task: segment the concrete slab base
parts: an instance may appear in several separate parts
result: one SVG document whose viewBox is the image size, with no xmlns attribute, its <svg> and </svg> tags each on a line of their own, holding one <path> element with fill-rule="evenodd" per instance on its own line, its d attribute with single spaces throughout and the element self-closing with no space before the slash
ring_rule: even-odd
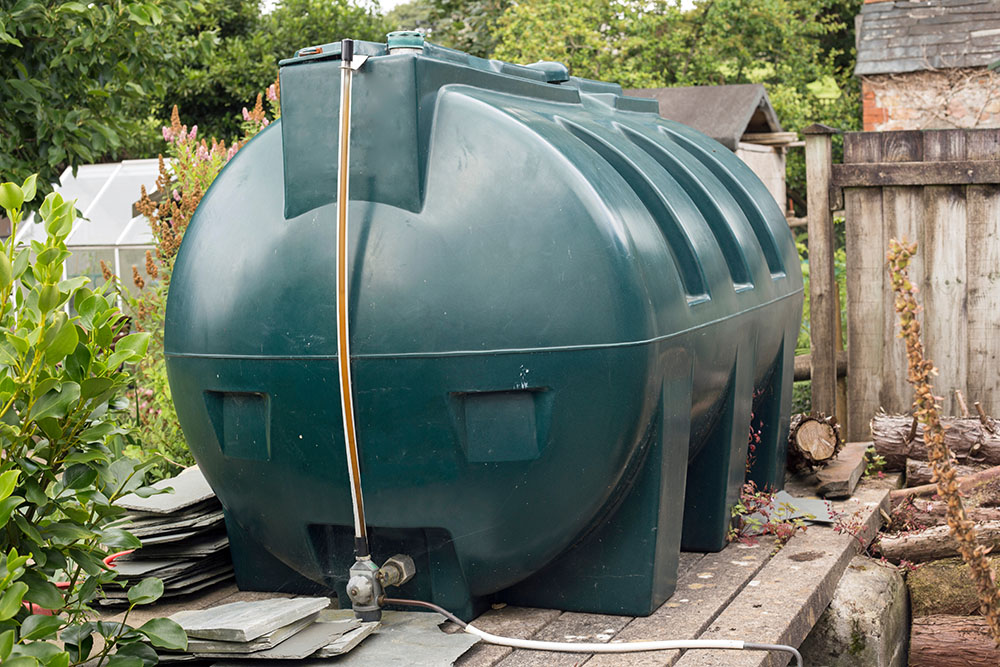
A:
<svg viewBox="0 0 1000 667">
<path fill-rule="evenodd" d="M 856 556 L 851 562 L 836 589 L 832 600 L 800 648 L 806 665 L 813 667 L 906 667 L 910 620 L 908 593 L 902 576 L 893 568 L 862 556 Z"/>
</svg>

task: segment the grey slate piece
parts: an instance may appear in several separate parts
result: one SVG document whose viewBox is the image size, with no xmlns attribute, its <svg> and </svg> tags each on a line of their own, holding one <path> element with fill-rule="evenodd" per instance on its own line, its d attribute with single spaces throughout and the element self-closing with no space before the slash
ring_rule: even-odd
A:
<svg viewBox="0 0 1000 667">
<path fill-rule="evenodd" d="M 147 512 L 167 514 L 172 513 L 204 501 L 215 496 L 211 488 L 198 467 L 194 466 L 184 470 L 175 478 L 168 480 L 163 480 L 152 485 L 156 489 L 173 488 L 173 493 L 155 495 L 148 498 L 142 498 L 134 494 L 129 494 L 123 497 L 118 501 L 117 505 L 126 509 Z"/>
<path fill-rule="evenodd" d="M 211 532 L 178 542 L 171 542 L 150 546 L 144 546 L 139 550 L 127 555 L 119 557 L 116 562 L 149 558 L 153 559 L 162 558 L 186 558 L 210 556 L 225 550 L 229 543 L 227 533 L 219 531 L 220 532 Z"/>
<path fill-rule="evenodd" d="M 982 67 L 1000 58 L 1000 37 L 992 34 L 993 30 L 1000 29 L 1000 4 L 994 0 L 926 0 L 922 2 L 878 2 L 863 4 L 857 23 L 857 56 L 856 75 L 895 73 L 949 68 Z"/>
<path fill-rule="evenodd" d="M 279 598 L 247 602 L 236 602 L 203 610 L 178 612 L 169 618 L 182 626 L 190 637 L 231 641 L 247 642 L 295 621 L 320 611 L 330 605 L 330 599 L 321 597 L 302 597 L 298 598 Z"/>
<path fill-rule="evenodd" d="M 173 535 L 182 535 L 195 534 L 223 524 L 224 520 L 223 512 L 220 510 L 194 517 L 183 517 L 167 523 L 135 527 L 128 524 L 122 526 L 125 530 L 140 538 L 155 538 Z"/>
<path fill-rule="evenodd" d="M 316 613 L 265 634 L 249 642 L 237 642 L 189 638 L 187 652 L 192 653 L 207 653 L 244 654 L 272 648 L 309 626 L 318 619 L 319 613 Z"/>
<path fill-rule="evenodd" d="M 445 667 L 453 663 L 479 639 L 463 632 L 448 635 L 438 628 L 446 619 L 438 613 L 384 611 L 381 627 L 347 654 L 329 658 L 312 658 L 298 662 L 295 667 Z M 239 660 L 214 663 L 213 667 L 288 667 L 285 663 L 278 661 Z"/>
<path fill-rule="evenodd" d="M 210 653 L 194 652 L 195 656 L 201 658 L 234 658 L 236 664 L 242 664 L 246 661 L 254 661 L 250 665 L 261 660 L 276 661 L 301 660 L 308 657 L 342 637 L 344 633 L 354 629 L 347 621 L 329 622 L 317 622 L 313 623 L 304 629 L 272 648 L 238 656 L 224 653 Z M 225 663 L 230 665 L 235 663 Z"/>
<path fill-rule="evenodd" d="M 360 624 L 360 626 L 349 631 L 335 641 L 320 649 L 310 657 L 317 658 L 329 658 L 342 655 L 349 652 L 357 646 L 380 627 L 380 622 L 368 622 Z"/>
</svg>

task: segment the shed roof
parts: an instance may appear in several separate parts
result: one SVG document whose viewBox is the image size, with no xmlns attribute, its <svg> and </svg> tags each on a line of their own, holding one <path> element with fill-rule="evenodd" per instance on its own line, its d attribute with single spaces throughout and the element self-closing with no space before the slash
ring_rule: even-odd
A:
<svg viewBox="0 0 1000 667">
<path fill-rule="evenodd" d="M 736 84 L 732 85 L 682 87 L 625 90 L 626 95 L 656 99 L 659 105 L 659 112 L 662 117 L 685 124 L 708 135 L 735 152 L 743 135 L 749 133 L 781 132 L 782 128 L 762 84 Z"/>
<path fill-rule="evenodd" d="M 855 75 L 898 73 L 938 69 L 986 66 L 1000 57 L 1000 3 L 995 0 L 923 0 L 919 1 L 885 1 L 864 3 L 856 25 L 857 57 Z"/>
</svg>

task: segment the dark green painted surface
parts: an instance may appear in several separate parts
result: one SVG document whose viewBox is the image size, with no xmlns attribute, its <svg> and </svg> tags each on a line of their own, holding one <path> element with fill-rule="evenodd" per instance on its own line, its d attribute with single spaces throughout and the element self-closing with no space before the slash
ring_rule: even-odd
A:
<svg viewBox="0 0 1000 667">
<path fill-rule="evenodd" d="M 404 550 L 414 556 L 419 572 L 406 591 L 470 616 L 490 599 L 609 613 L 649 614 L 674 588 L 678 548 L 719 550 L 744 476 L 751 411 L 764 427 L 750 475 L 760 483 L 781 486 L 802 285 L 795 248 L 782 213 L 753 173 L 720 144 L 655 114 L 655 103 L 621 97 L 618 85 L 569 78 L 552 65 L 529 68 L 478 59 L 427 44 L 422 54 L 386 55 L 384 44 L 358 43 L 356 52 L 373 56 L 355 77 L 350 216 L 352 362 L 366 504 L 376 558 Z M 179 416 L 195 455 L 226 508 L 241 587 L 305 589 L 304 580 L 340 588 L 351 560 L 351 513 L 337 387 L 333 270 L 339 61 L 337 44 L 319 54 L 286 61 L 281 71 L 283 117 L 242 149 L 211 187 L 188 229 L 174 272 L 167 316 L 168 371 Z"/>
</svg>

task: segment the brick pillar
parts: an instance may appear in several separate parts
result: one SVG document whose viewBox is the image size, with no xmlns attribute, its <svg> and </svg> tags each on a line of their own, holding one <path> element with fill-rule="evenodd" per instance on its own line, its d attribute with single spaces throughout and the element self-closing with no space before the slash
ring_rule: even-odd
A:
<svg viewBox="0 0 1000 667">
<path fill-rule="evenodd" d="M 880 125 L 884 123 L 888 120 L 888 113 L 886 109 L 877 106 L 875 94 L 870 85 L 862 79 L 863 131 L 876 131 L 880 129 Z M 885 1 L 883 0 L 865 0 L 868 1 Z"/>
</svg>

